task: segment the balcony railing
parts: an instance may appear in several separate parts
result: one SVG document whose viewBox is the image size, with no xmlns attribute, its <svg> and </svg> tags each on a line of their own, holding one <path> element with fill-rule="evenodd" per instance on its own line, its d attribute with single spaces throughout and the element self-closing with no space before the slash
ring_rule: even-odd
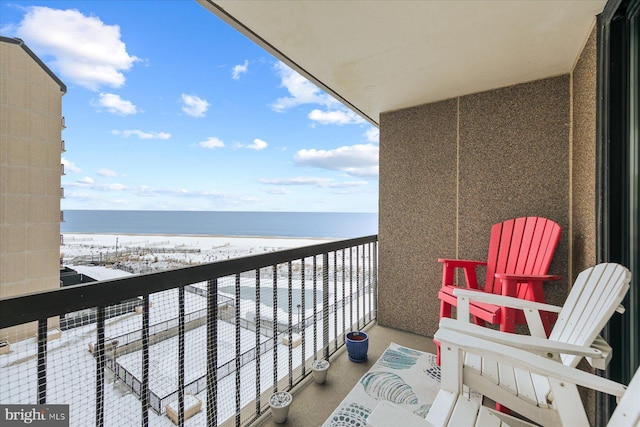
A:
<svg viewBox="0 0 640 427">
<path fill-rule="evenodd" d="M 177 414 L 177 425 L 249 425 L 268 410 L 267 397 L 275 391 L 290 390 L 310 373 L 310 365 L 317 357 L 326 359 L 343 346 L 345 331 L 362 328 L 376 319 L 377 271 L 377 236 L 368 236 L 160 272 L 73 286 L 0 300 L 0 340 L 7 340 L 12 350 L 0 356 L 0 402 L 8 404 L 69 404 L 71 425 L 173 425 L 165 413 Z M 201 411 L 189 419 L 195 407 Z"/>
</svg>

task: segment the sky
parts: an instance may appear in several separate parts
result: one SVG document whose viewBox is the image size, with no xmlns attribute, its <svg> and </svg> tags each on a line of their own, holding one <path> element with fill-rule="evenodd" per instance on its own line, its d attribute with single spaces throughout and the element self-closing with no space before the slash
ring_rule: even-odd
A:
<svg viewBox="0 0 640 427">
<path fill-rule="evenodd" d="M 205 9 L 194 0 L 28 1 L 0 0 L 0 36 L 21 38 L 68 87 L 61 101 L 66 127 L 61 136 L 65 143 L 62 209 L 192 210 L 206 211 L 378 212 L 378 129 L 373 126 Z"/>
</svg>

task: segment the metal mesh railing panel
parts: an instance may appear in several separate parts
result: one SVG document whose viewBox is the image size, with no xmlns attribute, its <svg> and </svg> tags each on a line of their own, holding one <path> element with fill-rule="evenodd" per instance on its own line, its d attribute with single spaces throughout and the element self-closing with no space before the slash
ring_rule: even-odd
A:
<svg viewBox="0 0 640 427">
<path fill-rule="evenodd" d="M 249 425 L 268 409 L 267 396 L 275 390 L 289 390 L 310 374 L 310 364 L 314 359 L 327 358 L 344 344 L 343 338 L 346 331 L 364 326 L 375 319 L 377 268 L 377 244 L 373 242 L 291 258 L 285 261 L 255 268 L 237 269 L 233 274 L 214 276 L 191 283 L 191 269 L 173 275 L 175 282 L 161 291 L 135 294 L 117 304 L 89 307 L 69 302 L 70 309 L 54 317 L 1 330 L 7 345 L 5 354 L 0 354 L 0 375 L 3 379 L 0 402 L 11 404 L 68 404 L 71 426 L 170 425 Z M 97 283 L 95 287 L 117 286 L 117 282 Z M 162 273 L 155 273 L 159 280 L 166 280 Z M 66 295 L 69 290 L 56 291 Z"/>
</svg>

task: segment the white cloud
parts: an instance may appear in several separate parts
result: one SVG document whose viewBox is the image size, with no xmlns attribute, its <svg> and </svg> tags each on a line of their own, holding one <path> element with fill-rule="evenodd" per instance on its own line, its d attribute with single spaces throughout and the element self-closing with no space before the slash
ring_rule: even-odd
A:
<svg viewBox="0 0 640 427">
<path fill-rule="evenodd" d="M 110 113 L 122 115 L 129 115 L 137 113 L 137 109 L 135 105 L 129 101 L 122 99 L 119 95 L 115 94 L 107 93 L 99 93 L 100 100 L 93 105 L 99 107 L 103 107 L 107 109 Z"/>
<path fill-rule="evenodd" d="M 171 134 L 164 132 L 147 132 L 139 130 L 121 130 L 123 131 L 116 130 L 112 130 L 112 134 L 116 135 L 120 135 L 124 137 L 136 136 L 140 139 L 158 139 L 165 140 L 170 138 Z"/>
<path fill-rule="evenodd" d="M 260 183 L 274 185 L 314 185 L 324 187 L 328 187 L 333 180 L 328 178 L 306 177 L 293 177 L 295 178 L 290 178 L 268 179 L 264 178 L 259 180 Z"/>
<path fill-rule="evenodd" d="M 68 160 L 62 157 L 61 162 L 64 166 L 64 169 L 65 173 L 69 172 L 74 173 L 78 173 L 82 172 L 82 169 L 76 166 L 75 163 Z"/>
<path fill-rule="evenodd" d="M 315 167 L 325 169 L 342 171 L 350 175 L 357 176 L 378 176 L 378 158 L 379 150 L 378 146 L 371 144 L 358 144 L 351 146 L 345 146 L 332 150 L 325 150 L 307 149 L 299 150 L 294 157 L 294 162 L 299 165 Z"/>
<path fill-rule="evenodd" d="M 103 189 L 107 190 L 118 191 L 122 191 L 126 189 L 127 188 L 125 185 L 117 183 L 112 183 L 114 184 L 105 184 L 107 185 L 103 186 Z"/>
<path fill-rule="evenodd" d="M 241 65 L 235 65 L 232 70 L 232 77 L 235 81 L 240 79 L 240 75 L 248 72 L 248 60 L 245 60 L 243 64 Z"/>
<path fill-rule="evenodd" d="M 343 182 L 339 182 L 331 183 L 328 187 L 335 188 L 348 188 L 359 187 L 369 184 L 365 181 L 345 181 Z"/>
<path fill-rule="evenodd" d="M 203 190 L 189 190 L 181 188 L 156 188 L 145 185 L 129 188 L 132 194 L 145 197 L 168 196 L 176 197 L 193 198 L 227 199 L 227 198 L 231 199 L 233 197 L 223 192 Z"/>
<path fill-rule="evenodd" d="M 76 181 L 71 183 L 64 183 L 65 188 L 68 187 L 82 188 L 90 190 L 103 191 L 122 191 L 130 189 L 126 185 L 118 183 L 114 183 L 104 184 L 96 183 L 92 178 L 87 176 Z M 69 196 L 69 194 L 65 194 L 65 196 Z"/>
<path fill-rule="evenodd" d="M 379 128 L 372 126 L 364 133 L 365 137 L 368 142 L 377 143 L 379 143 Z"/>
<path fill-rule="evenodd" d="M 204 148 L 212 149 L 215 148 L 221 148 L 225 146 L 224 142 L 223 141 L 216 137 L 210 137 L 203 141 L 199 142 L 198 145 Z"/>
<path fill-rule="evenodd" d="M 181 96 L 183 104 L 182 109 L 187 115 L 195 117 L 204 117 L 208 108 L 210 105 L 207 101 L 199 97 L 194 95 L 182 94 Z"/>
<path fill-rule="evenodd" d="M 86 184 L 90 185 L 94 184 L 94 180 L 91 178 L 87 176 L 87 177 L 82 178 L 78 180 L 78 183 L 82 184 Z"/>
<path fill-rule="evenodd" d="M 269 179 L 263 178 L 258 181 L 263 184 L 285 186 L 289 186 L 310 185 L 325 188 L 346 188 L 357 187 L 367 185 L 367 181 L 348 181 L 340 182 L 330 178 L 308 177 L 296 177 L 292 178 L 287 178 Z M 280 193 L 288 192 L 288 190 L 282 189 L 275 189 L 270 191 L 275 194 L 276 191 Z"/>
<path fill-rule="evenodd" d="M 330 124 L 340 125 L 351 124 L 360 124 L 365 123 L 365 120 L 354 112 L 345 108 L 337 110 L 329 111 L 322 111 L 318 109 L 314 109 L 309 113 L 308 118 L 325 125 Z"/>
<path fill-rule="evenodd" d="M 98 175 L 106 177 L 114 177 L 118 175 L 115 171 L 109 169 L 103 168 L 104 169 L 99 169 L 97 172 Z"/>
<path fill-rule="evenodd" d="M 98 17 L 84 15 L 77 10 L 68 9 L 64 10 L 38 6 L 28 7 L 23 20 L 18 24 L 15 34 L 22 39 L 42 58 L 51 58 L 47 63 L 61 75 L 63 81 L 77 84 L 91 90 L 98 90 L 101 86 L 120 87 L 125 83 L 125 77 L 122 72 L 130 69 L 140 59 L 127 53 L 125 42 L 121 41 L 120 26 L 104 24 Z"/>
<path fill-rule="evenodd" d="M 247 145 L 246 149 L 247 148 L 257 150 L 262 150 L 266 148 L 267 148 L 268 144 L 264 141 L 258 138 L 254 139 L 253 144 Z"/>
<path fill-rule="evenodd" d="M 278 195 L 287 194 L 291 194 L 291 191 L 290 191 L 285 188 L 272 188 L 274 189 L 270 189 L 266 190 L 266 193 L 271 194 Z"/>
<path fill-rule="evenodd" d="M 324 106 L 326 110 L 314 109 L 307 115 L 309 119 L 320 124 L 331 125 L 362 124 L 366 122 L 362 117 L 347 108 L 307 79 L 280 61 L 274 67 L 281 80 L 281 87 L 286 88 L 290 96 L 278 98 L 271 106 L 274 111 L 283 112 L 284 110 L 307 104 Z"/>
<path fill-rule="evenodd" d="M 292 69 L 280 61 L 275 65 L 275 69 L 281 80 L 281 87 L 285 87 L 291 96 L 277 99 L 271 106 L 272 109 L 278 112 L 304 104 L 319 104 L 327 106 L 338 105 L 338 102 L 308 80 Z"/>
</svg>

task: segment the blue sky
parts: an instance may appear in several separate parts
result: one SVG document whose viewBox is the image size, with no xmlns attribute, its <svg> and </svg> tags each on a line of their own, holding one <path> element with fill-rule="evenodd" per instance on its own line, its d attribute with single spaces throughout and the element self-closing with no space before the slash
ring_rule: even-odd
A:
<svg viewBox="0 0 640 427">
<path fill-rule="evenodd" d="M 62 155 L 65 168 L 63 209 L 221 210 L 256 211 L 378 212 L 378 130 L 209 12 L 194 0 L 166 1 L 20 1 L 0 0 L 0 35 L 20 38 L 68 85 L 62 108 L 67 127 L 62 133 L 67 151 Z"/>
</svg>

